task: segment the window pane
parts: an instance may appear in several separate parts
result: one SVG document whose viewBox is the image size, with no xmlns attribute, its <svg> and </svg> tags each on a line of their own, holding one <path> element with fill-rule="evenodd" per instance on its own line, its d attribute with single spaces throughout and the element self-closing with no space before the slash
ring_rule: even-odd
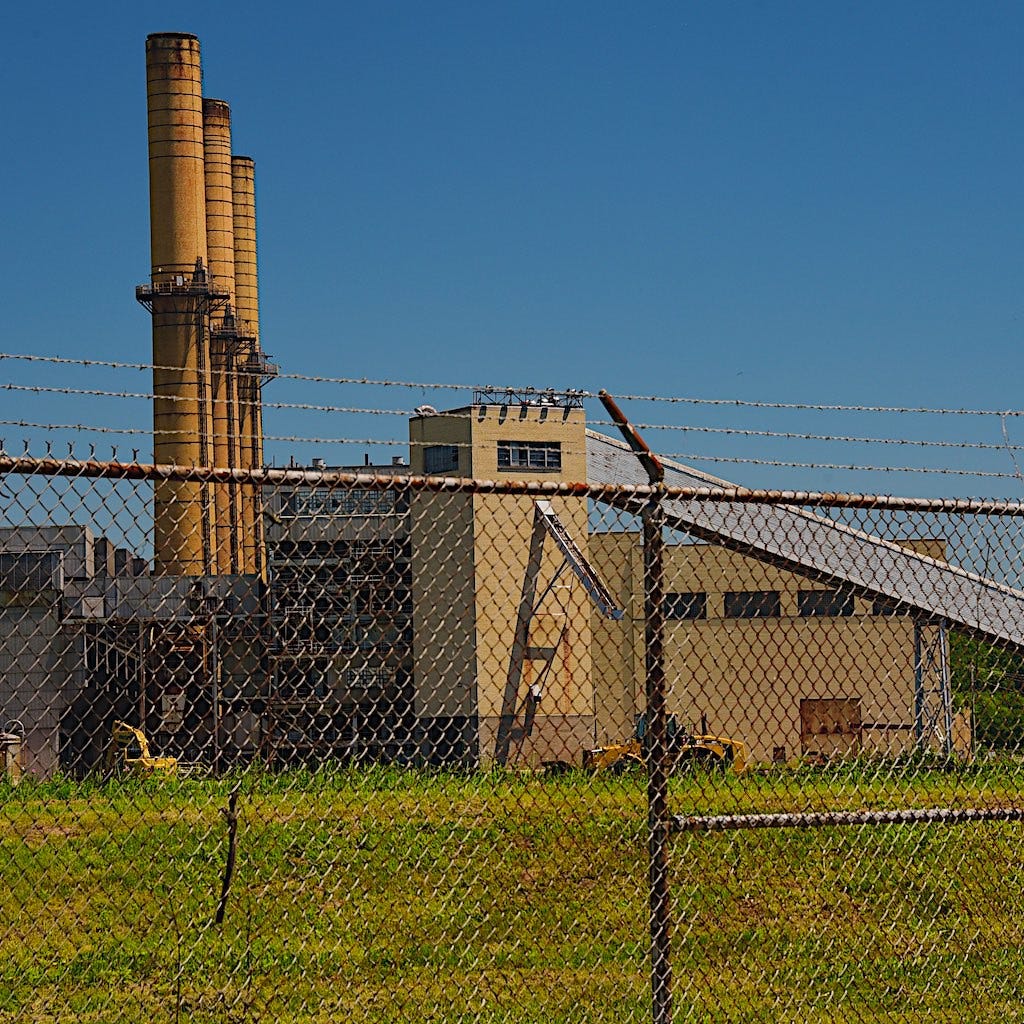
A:
<svg viewBox="0 0 1024 1024">
<path fill-rule="evenodd" d="M 798 592 L 798 610 L 800 615 L 805 617 L 822 616 L 832 616 L 836 617 L 853 615 L 854 609 L 854 599 L 852 594 L 840 591 L 826 590 L 818 591 L 804 591 Z"/>
<path fill-rule="evenodd" d="M 746 618 L 779 617 L 781 613 L 781 600 L 780 593 L 776 591 L 744 591 L 725 593 L 725 616 L 729 618 Z"/>
<path fill-rule="evenodd" d="M 454 445 L 432 445 L 424 448 L 424 469 L 427 474 L 435 474 L 456 471 L 458 467 L 458 447 Z"/>
<path fill-rule="evenodd" d="M 497 466 L 502 469 L 527 468 L 537 470 L 552 470 L 561 468 L 561 442 L 527 441 L 498 441 L 497 446 Z"/>
<path fill-rule="evenodd" d="M 664 614 L 666 619 L 673 620 L 691 620 L 707 618 L 707 602 L 706 593 L 700 592 L 679 592 L 677 593 L 666 593 L 664 601 Z"/>
</svg>

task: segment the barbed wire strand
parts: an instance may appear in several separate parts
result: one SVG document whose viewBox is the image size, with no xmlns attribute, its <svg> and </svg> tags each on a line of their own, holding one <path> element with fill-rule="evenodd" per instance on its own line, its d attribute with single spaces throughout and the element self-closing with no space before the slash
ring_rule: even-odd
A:
<svg viewBox="0 0 1024 1024">
<path fill-rule="evenodd" d="M 1008 435 L 1004 443 L 887 438 L 874 438 L 866 436 L 765 431 L 743 428 L 713 427 L 648 423 L 636 423 L 637 429 L 673 431 L 763 438 L 930 448 L 961 449 L 1016 452 L 1024 450 L 1024 446 L 1009 444 Z M 9 382 L 0 385 L 0 390 L 28 393 L 41 393 L 147 401 L 194 402 L 194 398 L 175 395 L 158 395 L 148 392 L 134 392 L 62 387 L 47 385 L 23 385 Z M 299 411 L 336 414 L 410 417 L 417 415 L 416 410 L 263 401 L 262 409 Z M 470 414 L 465 411 L 454 410 L 428 414 L 453 419 L 468 419 Z M 600 419 L 589 421 L 593 426 L 616 426 L 612 421 Z M 28 425 L 18 421 L 0 421 L 9 425 Z M 101 428 L 83 426 L 78 429 L 101 430 Z M 1005 434 L 1005 415 L 1003 421 Z"/>
<path fill-rule="evenodd" d="M 1010 443 L 1007 435 L 1004 443 L 911 439 L 764 431 L 740 428 L 717 428 L 689 425 L 637 423 L 636 428 L 646 430 L 660 430 L 730 436 L 892 446 L 1008 452 L 1024 452 L 1024 446 Z M 52 423 L 35 422 L 22 419 L 0 419 L 0 426 L 12 426 L 44 430 L 71 430 L 89 432 L 170 436 L 188 435 L 192 431 L 145 428 L 113 427 L 88 424 Z M 350 443 L 348 438 L 264 434 L 264 440 L 318 443 Z M 409 417 L 414 416 L 414 411 L 375 408 L 354 408 L 334 407 L 329 411 L 356 414 L 390 415 Z M 588 420 L 590 426 L 614 427 L 612 420 Z M 466 414 L 439 414 L 468 419 Z"/>
<path fill-rule="evenodd" d="M 668 452 L 659 454 L 665 458 L 686 462 L 698 462 L 716 464 L 736 464 L 765 467 L 898 474 L 914 474 L 1001 479 L 1020 479 L 1017 474 L 977 469 L 956 469 L 945 467 L 893 466 L 807 462 L 709 455 L 705 454 Z M 414 448 L 418 446 L 430 446 L 423 442 L 393 439 L 367 438 L 313 438 L 266 435 L 263 440 L 283 442 Z M 93 428 L 98 433 L 120 433 L 117 429 Z M 449 447 L 472 448 L 470 443 L 452 443 Z M 0 454 L 6 450 L 6 439 L 0 437 Z M 23 439 L 26 454 L 30 449 L 30 439 Z M 46 441 L 47 450 L 60 442 Z M 147 433 L 134 430 L 126 433 Z M 578 455 L 584 452 L 567 452 Z M 66 442 L 70 449 L 73 443 Z M 32 425 L 22 423 L 26 428 Z"/>
<path fill-rule="evenodd" d="M 625 393 L 616 395 L 617 400 L 705 406 L 716 406 L 787 410 L 965 416 L 1023 417 L 1024 409 L 974 409 L 970 408 L 826 403 L 778 402 L 732 398 L 710 398 Z M 474 384 L 395 380 L 386 378 L 340 377 L 278 372 L 275 379 L 344 385 L 355 385 L 425 390 L 510 392 L 543 395 L 545 389 L 536 389 L 530 386 L 512 387 Z M 138 362 L 128 362 L 0 352 L 0 359 L 82 366 L 92 366 L 116 369 L 184 371 L 190 368 Z M 571 393 L 581 398 L 598 398 L 598 393 L 583 389 L 572 389 Z"/>
</svg>

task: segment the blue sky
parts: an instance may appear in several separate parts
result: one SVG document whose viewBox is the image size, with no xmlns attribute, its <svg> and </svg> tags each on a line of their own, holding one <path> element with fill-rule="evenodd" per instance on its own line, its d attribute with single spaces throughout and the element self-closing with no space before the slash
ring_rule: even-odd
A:
<svg viewBox="0 0 1024 1024">
<path fill-rule="evenodd" d="M 286 372 L 545 387 L 778 402 L 1021 409 L 1021 334 L 1024 6 L 1008 3 L 651 3 L 282 5 L 194 4 L 17 5 L 4 13 L 9 48 L 0 69 L 8 144 L 3 162 L 2 351 L 147 361 L 150 331 L 132 289 L 149 274 L 144 39 L 150 31 L 192 31 L 202 40 L 206 93 L 233 104 L 235 149 L 256 158 L 263 342 Z M 999 419 L 817 413 L 632 403 L 637 421 L 825 434 L 1001 442 Z M 795 461 L 960 467 L 1013 473 L 1009 453 L 857 446 L 657 431 L 650 441 L 664 451 Z M 857 488 L 913 494 L 1024 494 L 1018 479 L 894 475 L 703 463 L 700 467 L 754 485 Z M 2 393 L 6 417 L 148 426 L 145 404 Z M 327 416 L 268 409 L 267 432 L 284 436 L 402 438 L 402 417 Z M 316 387 L 282 379 L 267 390 L 268 401 L 404 408 L 435 399 L 419 391 Z M 42 369 L 0 360 L 0 380 L 146 391 L 145 375 Z M 364 448 L 280 443 L 268 453 L 358 460 Z M 1024 420 L 1010 419 L 1010 439 L 1024 445 Z"/>
</svg>

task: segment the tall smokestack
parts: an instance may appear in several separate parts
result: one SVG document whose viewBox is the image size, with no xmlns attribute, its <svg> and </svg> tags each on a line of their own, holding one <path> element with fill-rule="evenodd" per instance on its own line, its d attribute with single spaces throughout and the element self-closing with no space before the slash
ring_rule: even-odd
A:
<svg viewBox="0 0 1024 1024">
<path fill-rule="evenodd" d="M 182 465 L 207 465 L 211 461 L 210 438 L 212 420 L 209 398 L 208 343 L 205 324 L 213 292 L 207 277 L 207 238 L 200 53 L 198 38 L 184 33 L 150 34 L 146 42 L 152 270 L 150 286 L 138 289 L 137 296 L 151 310 L 153 323 L 154 461 Z M 179 575 L 203 575 L 214 571 L 209 486 L 199 483 L 164 481 L 155 485 L 154 530 L 155 571 Z"/>
<path fill-rule="evenodd" d="M 261 388 L 265 365 L 259 341 L 259 318 L 257 272 L 254 161 L 247 156 L 233 156 L 231 161 L 234 221 L 235 295 L 240 333 L 248 336 L 240 350 L 242 363 L 238 384 L 240 392 L 240 467 L 246 469 L 263 466 L 263 450 Z M 242 511 L 243 571 L 263 575 L 263 531 L 258 488 L 246 487 L 243 491 Z"/>
<path fill-rule="evenodd" d="M 235 257 L 230 108 L 223 100 L 205 98 L 203 102 L 206 222 L 210 275 L 217 286 L 228 291 L 228 302 L 211 320 L 211 385 L 213 426 L 212 445 L 213 461 L 216 466 L 236 468 L 240 465 L 237 360 L 238 337 L 234 312 Z M 214 536 L 217 572 L 234 574 L 241 572 L 242 550 L 241 494 L 238 487 L 214 484 Z"/>
</svg>

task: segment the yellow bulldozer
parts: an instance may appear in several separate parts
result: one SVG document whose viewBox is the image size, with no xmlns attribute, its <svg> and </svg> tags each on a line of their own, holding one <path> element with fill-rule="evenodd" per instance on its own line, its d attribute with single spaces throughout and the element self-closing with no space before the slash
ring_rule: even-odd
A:
<svg viewBox="0 0 1024 1024">
<path fill-rule="evenodd" d="M 668 715 L 666 723 L 667 747 L 671 769 L 676 772 L 697 769 L 731 769 L 738 774 L 747 768 L 747 749 L 743 742 L 734 738 L 709 734 L 705 732 L 693 732 L 681 725 L 675 715 Z M 627 742 L 584 750 L 582 767 L 594 771 L 621 772 L 644 767 L 649 732 L 645 713 L 638 717 L 635 733 Z"/>
<path fill-rule="evenodd" d="M 113 724 L 104 762 L 105 769 L 108 774 L 128 774 L 145 777 L 153 776 L 164 777 L 178 775 L 179 762 L 176 757 L 158 757 L 151 754 L 147 738 L 142 731 L 121 720 L 116 720 Z"/>
</svg>

